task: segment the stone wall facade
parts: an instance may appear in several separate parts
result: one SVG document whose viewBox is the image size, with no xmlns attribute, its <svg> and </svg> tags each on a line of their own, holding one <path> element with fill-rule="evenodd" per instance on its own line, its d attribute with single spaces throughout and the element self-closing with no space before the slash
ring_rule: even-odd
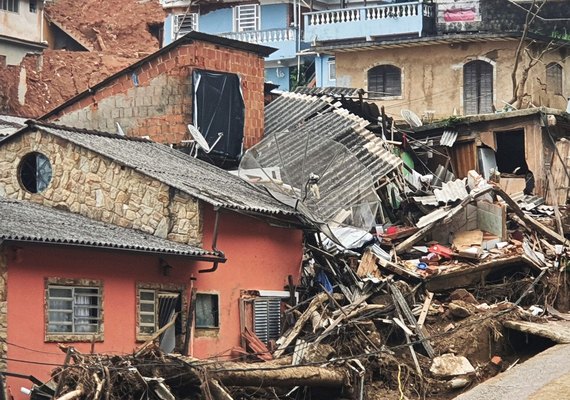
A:
<svg viewBox="0 0 570 400">
<path fill-rule="evenodd" d="M 23 134 L 0 147 L 0 196 L 27 200 L 53 207 L 62 208 L 96 220 L 142 231 L 178 242 L 199 245 L 202 239 L 201 224 L 198 201 L 187 194 L 176 190 L 167 185 L 89 150 L 41 131 L 36 131 Z M 44 154 L 49 160 L 52 167 L 52 179 L 46 190 L 40 193 L 30 193 L 22 187 L 18 175 L 19 164 L 23 157 L 30 152 L 38 152 Z"/>
<path fill-rule="evenodd" d="M 177 144 L 189 138 L 186 125 L 193 122 L 192 113 L 193 90 L 192 85 L 192 70 L 197 69 L 236 74 L 240 77 L 245 106 L 244 146 L 249 147 L 259 141 L 263 135 L 264 121 L 264 60 L 259 54 L 198 41 L 173 47 L 166 52 L 143 63 L 137 67 L 116 77 L 97 89 L 92 93 L 72 103 L 47 119 L 74 127 L 115 132 L 117 122 L 129 136 L 147 136 L 160 143 Z"/>
</svg>

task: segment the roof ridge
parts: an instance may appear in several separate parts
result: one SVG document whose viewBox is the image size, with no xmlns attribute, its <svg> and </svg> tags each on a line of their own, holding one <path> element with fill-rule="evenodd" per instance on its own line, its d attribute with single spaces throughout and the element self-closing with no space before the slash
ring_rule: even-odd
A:
<svg viewBox="0 0 570 400">
<path fill-rule="evenodd" d="M 97 130 L 83 128 L 79 128 L 60 124 L 40 121 L 34 120 L 27 120 L 25 124 L 31 127 L 41 128 L 43 127 L 55 129 L 61 129 L 66 131 L 79 133 L 92 135 L 104 137 L 115 139 L 139 142 L 154 143 L 158 143 L 149 139 L 116 134 L 111 133 Z"/>
</svg>

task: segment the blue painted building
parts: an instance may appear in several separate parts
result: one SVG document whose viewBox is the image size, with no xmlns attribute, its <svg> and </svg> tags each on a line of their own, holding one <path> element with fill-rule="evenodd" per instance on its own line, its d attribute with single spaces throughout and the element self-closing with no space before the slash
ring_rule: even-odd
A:
<svg viewBox="0 0 570 400">
<path fill-rule="evenodd" d="M 162 0 L 163 7 L 167 10 L 164 39 L 164 46 L 190 30 L 194 30 L 272 47 L 279 49 L 266 59 L 266 81 L 278 84 L 280 90 L 290 90 L 297 83 L 306 83 L 314 78 L 317 87 L 336 86 L 336 63 L 332 54 L 318 54 L 309 50 L 313 45 L 330 41 L 343 42 L 347 45 L 383 38 L 420 37 L 430 30 L 433 23 L 433 5 L 431 0 L 408 1 L 390 0 L 358 2 L 324 0 L 312 2 L 312 9 L 305 6 L 309 3 L 298 0 L 261 0 L 257 3 L 230 2 L 204 3 L 190 5 L 190 0 Z M 298 76 L 298 70 L 306 74 L 300 82 Z"/>
<path fill-rule="evenodd" d="M 295 71 L 300 64 L 312 63 L 313 55 L 302 56 L 299 52 L 309 47 L 303 42 L 299 26 L 302 20 L 302 13 L 305 9 L 301 7 L 297 1 L 261 1 L 257 4 L 224 3 L 189 5 L 190 1 L 179 1 L 163 0 L 163 6 L 167 11 L 164 33 L 164 46 L 191 30 L 199 31 L 276 48 L 276 52 L 266 59 L 266 81 L 279 85 L 279 90 L 289 90 L 291 81 L 291 71 Z"/>
</svg>

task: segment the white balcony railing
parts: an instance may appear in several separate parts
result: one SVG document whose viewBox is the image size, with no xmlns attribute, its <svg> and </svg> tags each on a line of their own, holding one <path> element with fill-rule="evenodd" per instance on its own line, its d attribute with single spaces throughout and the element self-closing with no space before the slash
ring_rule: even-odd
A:
<svg viewBox="0 0 570 400">
<path fill-rule="evenodd" d="M 424 17 L 434 18 L 433 4 L 428 4 L 421 1 L 414 2 L 351 8 L 338 9 L 307 13 L 304 15 L 305 21 L 305 41 L 342 39 L 354 37 L 392 35 L 414 33 L 421 35 L 423 27 L 423 21 Z"/>
<path fill-rule="evenodd" d="M 254 31 L 232 32 L 219 35 L 227 38 L 237 40 L 258 44 L 264 44 L 280 42 L 291 41 L 295 41 L 296 30 L 292 28 L 285 28 L 281 29 L 259 30 Z"/>
</svg>

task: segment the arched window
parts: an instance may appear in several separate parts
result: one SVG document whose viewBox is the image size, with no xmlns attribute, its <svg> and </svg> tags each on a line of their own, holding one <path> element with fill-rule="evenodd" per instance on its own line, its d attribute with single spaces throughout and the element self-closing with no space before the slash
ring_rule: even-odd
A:
<svg viewBox="0 0 570 400">
<path fill-rule="evenodd" d="M 562 74 L 563 70 L 561 65 L 553 62 L 547 65 L 546 70 L 546 77 L 547 89 L 549 93 L 556 95 L 562 95 L 563 89 L 563 79 Z"/>
<path fill-rule="evenodd" d="M 464 114 L 468 115 L 472 114 L 493 113 L 493 65 L 487 62 L 479 60 L 475 60 L 465 64 L 463 68 L 463 86 Z"/>
<path fill-rule="evenodd" d="M 400 96 L 402 92 L 401 83 L 401 69 L 392 65 L 381 65 L 370 69 L 368 72 L 368 91 L 371 97 L 379 97 Z"/>
</svg>

